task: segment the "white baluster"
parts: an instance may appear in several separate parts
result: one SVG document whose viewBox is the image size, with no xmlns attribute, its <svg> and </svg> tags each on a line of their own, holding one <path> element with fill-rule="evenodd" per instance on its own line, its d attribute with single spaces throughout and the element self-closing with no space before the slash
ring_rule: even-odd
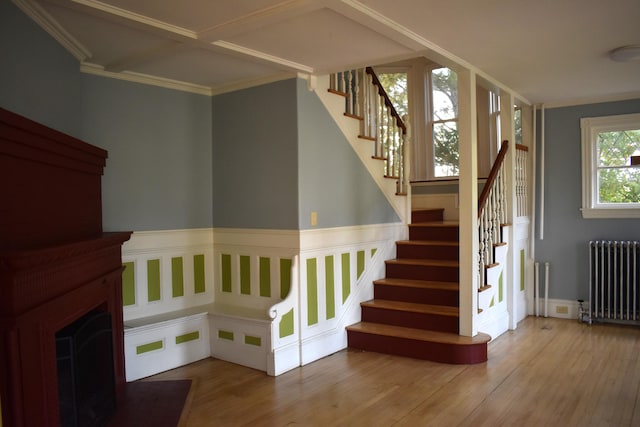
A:
<svg viewBox="0 0 640 427">
<path fill-rule="evenodd" d="M 354 70 L 355 79 L 354 82 L 354 95 L 355 115 L 359 117 L 361 116 L 360 96 L 359 98 L 360 92 L 360 87 L 359 70 Z"/>
</svg>

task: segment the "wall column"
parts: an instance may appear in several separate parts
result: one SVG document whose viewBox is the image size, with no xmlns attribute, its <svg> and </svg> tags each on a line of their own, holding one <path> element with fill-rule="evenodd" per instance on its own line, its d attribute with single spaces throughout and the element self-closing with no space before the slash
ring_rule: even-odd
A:
<svg viewBox="0 0 640 427">
<path fill-rule="evenodd" d="M 477 168 L 477 121 L 476 98 L 476 75 L 472 71 L 466 70 L 457 71 L 458 82 L 459 180 L 459 200 L 460 258 L 459 262 L 460 276 L 460 335 L 473 336 L 477 334 L 477 320 L 478 301 L 477 297 L 478 281 L 478 234 L 477 219 L 478 215 Z"/>
</svg>

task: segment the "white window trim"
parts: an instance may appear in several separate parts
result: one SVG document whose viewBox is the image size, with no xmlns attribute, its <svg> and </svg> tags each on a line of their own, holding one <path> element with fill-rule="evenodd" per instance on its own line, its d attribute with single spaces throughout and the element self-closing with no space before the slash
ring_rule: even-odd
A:
<svg viewBox="0 0 640 427">
<path fill-rule="evenodd" d="M 582 170 L 582 206 L 581 210 L 583 218 L 587 219 L 596 218 L 640 218 L 640 204 L 623 205 L 598 203 L 597 168 L 597 137 L 599 133 L 637 128 L 640 123 L 640 113 L 630 114 L 611 116 L 581 118 Z"/>
</svg>

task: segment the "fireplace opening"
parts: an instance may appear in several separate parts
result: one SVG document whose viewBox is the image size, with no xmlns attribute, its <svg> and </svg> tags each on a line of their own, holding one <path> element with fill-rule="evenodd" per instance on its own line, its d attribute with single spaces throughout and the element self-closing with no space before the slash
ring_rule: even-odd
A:
<svg viewBox="0 0 640 427">
<path fill-rule="evenodd" d="M 56 354 L 58 385 L 58 394 L 61 426 L 66 427 L 90 426 L 96 427 L 105 425 L 115 412 L 116 403 L 112 327 L 111 313 L 93 310 L 56 333 Z"/>
</svg>

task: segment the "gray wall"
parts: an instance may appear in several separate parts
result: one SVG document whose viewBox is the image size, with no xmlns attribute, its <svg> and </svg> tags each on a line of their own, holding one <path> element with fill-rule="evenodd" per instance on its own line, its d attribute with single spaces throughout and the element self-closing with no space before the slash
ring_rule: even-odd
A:
<svg viewBox="0 0 640 427">
<path fill-rule="evenodd" d="M 77 137 L 80 127 L 80 77 L 78 61 L 8 0 L 0 0 L 0 56 L 2 64 L 0 68 L 0 107 Z"/>
<path fill-rule="evenodd" d="M 588 255 L 587 244 L 589 240 L 604 239 L 623 239 L 636 240 L 640 239 L 640 220 L 618 219 L 583 219 L 580 210 L 582 201 L 581 158 L 581 141 L 580 118 L 633 113 L 640 112 L 640 99 L 625 101 L 545 109 L 545 148 L 544 231 L 543 240 L 539 240 L 539 222 L 536 228 L 536 262 L 550 262 L 550 297 L 561 299 L 588 299 Z M 538 208 L 540 205 L 540 194 L 538 194 Z M 541 167 L 538 163 L 538 178 Z M 539 180 L 536 188 L 541 189 Z"/>
<path fill-rule="evenodd" d="M 211 130 L 211 103 L 209 97 L 79 73 L 79 62 L 8 0 L 0 0 L 0 53 L 3 65 L 0 69 L 0 107 L 7 109 L 108 150 L 109 156 L 103 179 L 103 222 L 105 231 L 177 229 L 208 227 L 212 225 Z"/>
<path fill-rule="evenodd" d="M 291 79 L 213 97 L 213 223 L 214 227 L 237 228 L 281 229 L 298 230 L 297 201 L 298 184 L 297 171 L 296 80 Z"/>
<path fill-rule="evenodd" d="M 212 227 L 212 142 L 210 97 L 90 75 L 83 75 L 82 105 L 83 115 L 81 138 L 107 150 L 109 154 L 103 180 L 103 222 L 105 230 L 131 229 L 137 231 L 200 228 Z"/>
<path fill-rule="evenodd" d="M 316 94 L 308 90 L 304 81 L 298 79 L 298 122 L 299 156 L 299 220 L 301 229 L 334 227 L 397 222 L 399 218 L 334 121 Z M 313 211 L 318 213 L 318 226 L 311 226 L 310 216 Z"/>
</svg>

